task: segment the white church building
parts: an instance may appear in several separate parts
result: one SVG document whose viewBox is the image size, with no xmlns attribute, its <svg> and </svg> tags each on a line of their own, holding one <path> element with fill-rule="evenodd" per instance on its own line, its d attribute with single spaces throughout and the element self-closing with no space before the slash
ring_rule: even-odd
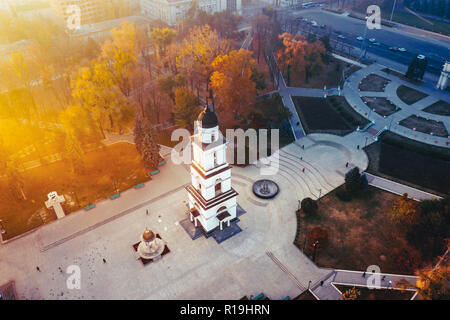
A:
<svg viewBox="0 0 450 320">
<path fill-rule="evenodd" d="M 206 235 L 218 229 L 222 229 L 230 226 L 230 222 L 236 219 L 237 199 L 238 193 L 231 187 L 231 167 L 226 160 L 226 152 L 227 144 L 225 139 L 219 130 L 219 123 L 216 114 L 207 107 L 204 111 L 200 114 L 195 124 L 195 132 L 192 138 L 192 148 L 193 156 L 190 169 L 192 183 L 186 189 L 188 193 L 189 216 L 192 223 L 197 227 L 201 228 Z"/>
<path fill-rule="evenodd" d="M 176 24 L 182 20 L 192 4 L 193 0 L 140 0 L 141 13 L 153 19 L 158 19 L 163 21 L 172 26 Z M 242 0 L 198 0 L 198 5 L 200 9 L 212 14 L 216 12 L 221 12 L 227 10 L 241 14 L 242 6 Z"/>
</svg>

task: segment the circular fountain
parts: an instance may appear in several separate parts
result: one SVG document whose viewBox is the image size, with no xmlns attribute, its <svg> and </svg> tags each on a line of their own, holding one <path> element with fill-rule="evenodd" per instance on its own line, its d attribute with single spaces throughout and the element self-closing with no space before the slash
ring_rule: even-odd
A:
<svg viewBox="0 0 450 320">
<path fill-rule="evenodd" d="M 256 181 L 253 185 L 253 193 L 258 197 L 264 199 L 270 199 L 276 196 L 279 192 L 279 188 L 278 184 L 271 180 L 265 179 L 264 179 Z"/>
</svg>

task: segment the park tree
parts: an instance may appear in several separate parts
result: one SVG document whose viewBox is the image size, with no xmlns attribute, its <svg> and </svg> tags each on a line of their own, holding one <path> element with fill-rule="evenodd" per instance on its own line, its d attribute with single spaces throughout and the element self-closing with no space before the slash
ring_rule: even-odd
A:
<svg viewBox="0 0 450 320">
<path fill-rule="evenodd" d="M 136 27 L 136 50 L 138 55 L 142 60 L 144 68 L 147 72 L 151 78 L 153 72 L 152 68 L 154 64 L 154 55 L 150 53 L 154 48 L 154 44 L 151 38 L 150 38 L 146 27 Z"/>
<path fill-rule="evenodd" d="M 304 198 L 301 202 L 301 207 L 304 212 L 308 215 L 313 215 L 317 214 L 318 208 L 317 202 L 314 200 L 308 197 L 306 198 Z"/>
<path fill-rule="evenodd" d="M 270 41 L 270 37 L 272 30 L 273 25 L 271 20 L 269 16 L 263 14 L 256 16 L 252 19 L 252 30 L 254 34 L 254 37 L 256 41 L 257 61 L 259 65 L 261 54 L 265 55 L 264 54 L 266 47 L 267 41 Z"/>
<path fill-rule="evenodd" d="M 283 46 L 278 52 L 277 56 L 283 69 L 287 72 L 288 85 L 290 85 L 291 71 L 304 73 L 305 81 L 308 84 L 309 79 L 319 74 L 323 69 L 324 65 L 322 60 L 322 56 L 325 52 L 325 49 L 323 45 L 320 41 L 315 41 L 310 43 L 301 36 L 294 36 L 288 33 L 285 33 L 279 36 L 282 40 Z"/>
<path fill-rule="evenodd" d="M 71 105 L 60 113 L 58 117 L 58 122 L 62 125 L 65 132 L 69 132 L 76 137 L 77 140 L 81 143 L 98 142 L 100 138 L 101 138 L 96 125 L 92 117 L 91 113 L 80 105 Z"/>
<path fill-rule="evenodd" d="M 400 223 L 405 223 L 409 225 L 413 224 L 417 220 L 420 213 L 420 206 L 418 202 L 411 198 L 409 198 L 407 193 L 404 193 L 401 197 L 396 199 L 393 204 L 392 208 L 391 219 L 393 222 Z"/>
<path fill-rule="evenodd" d="M 305 48 L 304 64 L 303 68 L 305 77 L 305 83 L 308 83 L 310 78 L 314 77 L 318 75 L 322 72 L 324 68 L 324 64 L 322 58 L 325 53 L 325 48 L 320 40 L 315 42 L 307 44 Z"/>
<path fill-rule="evenodd" d="M 358 167 L 355 167 L 346 173 L 345 178 L 345 187 L 347 192 L 351 195 L 353 195 L 358 192 L 361 188 L 361 175 Z"/>
<path fill-rule="evenodd" d="M 304 63 L 305 49 L 307 42 L 303 37 L 299 36 L 294 36 L 288 33 L 285 33 L 279 36 L 283 43 L 283 47 L 278 51 L 277 56 L 278 59 L 282 68 L 287 75 L 287 83 L 289 87 L 291 84 L 291 71 L 298 72 L 302 67 Z"/>
<path fill-rule="evenodd" d="M 24 190 L 24 181 L 23 177 L 19 171 L 18 166 L 16 162 L 12 160 L 8 161 L 5 172 L 6 180 L 8 188 L 12 197 L 17 201 L 26 200 L 26 196 Z"/>
<path fill-rule="evenodd" d="M 208 96 L 211 75 L 214 71 L 213 62 L 217 57 L 225 54 L 229 51 L 231 44 L 229 40 L 224 40 L 220 38 L 217 32 L 207 25 L 192 28 L 187 36 L 183 41 L 180 47 L 180 53 L 177 59 L 177 68 L 185 75 L 186 79 L 192 90 L 204 87 Z"/>
<path fill-rule="evenodd" d="M 450 238 L 450 230 L 448 227 L 450 224 L 450 197 L 445 197 L 445 198 L 438 200 L 437 199 L 420 201 L 420 213 L 416 222 L 411 225 L 407 233 L 407 238 L 409 242 L 419 248 L 424 258 L 430 258 L 442 253 L 446 245 L 446 239 Z"/>
<path fill-rule="evenodd" d="M 264 90 L 267 88 L 265 80 L 266 75 L 262 72 L 260 72 L 256 67 L 252 69 L 252 74 L 250 78 L 255 84 L 255 88 L 260 91 Z"/>
<path fill-rule="evenodd" d="M 418 293 L 421 299 L 426 300 L 450 300 L 450 288 L 449 284 L 450 280 L 450 267 L 444 264 L 436 266 L 434 269 L 425 269 L 420 271 L 416 285 Z"/>
<path fill-rule="evenodd" d="M 219 112 L 232 111 L 236 117 L 240 115 L 246 117 L 253 109 L 256 93 L 256 86 L 252 79 L 252 71 L 255 67 L 255 62 L 252 56 L 252 51 L 241 49 L 238 51 L 234 50 L 227 54 L 218 56 L 212 63 L 214 72 L 211 77 L 211 87 L 215 94 Z"/>
<path fill-rule="evenodd" d="M 150 36 L 153 41 L 155 48 L 156 48 L 157 58 L 159 60 L 165 56 L 167 48 L 175 39 L 176 35 L 177 35 L 176 30 L 168 28 L 154 28 L 151 32 Z"/>
<path fill-rule="evenodd" d="M 93 61 L 90 67 L 86 67 L 80 68 L 77 76 L 72 85 L 73 89 L 72 94 L 75 102 L 90 112 L 104 139 L 106 129 L 111 129 L 120 128 L 120 121 L 129 118 L 130 110 L 128 103 L 121 90 L 117 87 L 113 78 L 109 70 L 108 61 Z"/>
<path fill-rule="evenodd" d="M 201 110 L 197 96 L 193 92 L 188 89 L 184 87 L 179 87 L 174 90 L 175 100 L 174 110 L 175 124 L 182 128 L 186 128 L 192 131 L 194 122 L 197 118 Z"/>
<path fill-rule="evenodd" d="M 160 160 L 160 156 L 159 153 L 160 147 L 157 143 L 157 132 L 150 124 L 146 123 L 143 126 L 143 134 L 142 141 L 141 156 L 145 167 L 148 171 L 152 171 L 156 169 Z"/>
<path fill-rule="evenodd" d="M 174 92 L 175 88 L 181 87 L 185 85 L 185 80 L 184 75 L 180 74 L 174 76 L 170 74 L 169 75 L 161 76 L 157 79 L 158 87 L 159 90 L 164 94 L 165 94 L 170 97 L 173 102 L 175 103 L 175 94 Z"/>
<path fill-rule="evenodd" d="M 357 300 L 360 295 L 360 291 L 355 288 L 357 287 L 353 287 L 349 289 L 342 293 L 342 300 Z"/>
<path fill-rule="evenodd" d="M 80 143 L 76 136 L 72 132 L 68 132 L 65 137 L 65 149 L 64 158 L 70 163 L 71 169 L 72 174 L 81 174 L 84 170 L 85 167 L 83 157 L 83 151 Z"/>
<path fill-rule="evenodd" d="M 102 47 L 101 63 L 111 75 L 111 78 L 116 86 L 121 90 L 122 94 L 126 97 L 130 96 L 132 87 L 131 83 L 137 62 L 136 35 L 136 31 L 134 25 L 125 21 L 119 29 L 114 28 L 112 31 L 113 36 L 112 39 L 105 42 Z"/>
<path fill-rule="evenodd" d="M 142 155 L 143 146 L 144 130 L 144 125 L 138 114 L 135 115 L 134 132 L 134 141 L 136 149 L 138 153 L 138 154 Z"/>
</svg>

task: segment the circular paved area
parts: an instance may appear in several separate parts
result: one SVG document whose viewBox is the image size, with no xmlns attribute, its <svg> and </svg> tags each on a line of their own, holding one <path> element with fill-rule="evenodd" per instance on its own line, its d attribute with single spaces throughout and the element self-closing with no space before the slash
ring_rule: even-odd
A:
<svg viewBox="0 0 450 320">
<path fill-rule="evenodd" d="M 425 143 L 436 145 L 443 147 L 450 147 L 448 136 L 437 136 L 417 131 L 400 125 L 401 121 L 415 115 L 419 117 L 440 122 L 444 131 L 450 132 L 450 117 L 442 115 L 432 114 L 424 111 L 424 109 L 439 101 L 450 102 L 450 96 L 448 92 L 438 90 L 434 90 L 425 86 L 418 86 L 402 80 L 395 76 L 381 71 L 384 67 L 377 64 L 373 64 L 356 72 L 347 79 L 344 85 L 343 93 L 350 105 L 354 107 L 357 112 L 375 123 L 371 130 L 374 135 L 385 128 L 397 134 Z M 391 115 L 385 117 L 378 114 L 369 108 L 362 99 L 362 97 L 374 97 L 385 98 L 401 109 Z M 370 75 L 376 75 L 389 80 L 383 91 L 360 91 L 359 86 L 362 81 Z M 407 104 L 398 97 L 397 92 L 398 88 L 403 85 L 429 95 L 410 105 Z"/>
</svg>

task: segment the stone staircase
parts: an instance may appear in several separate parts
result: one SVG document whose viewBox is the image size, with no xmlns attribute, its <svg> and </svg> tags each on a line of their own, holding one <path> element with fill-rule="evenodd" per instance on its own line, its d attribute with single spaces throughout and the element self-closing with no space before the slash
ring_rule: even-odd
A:
<svg viewBox="0 0 450 320">
<path fill-rule="evenodd" d="M 312 197 L 317 199 L 320 195 L 324 195 L 338 186 L 332 185 L 325 177 L 321 171 L 323 170 L 289 151 L 283 149 L 280 150 L 279 171 L 279 175 L 285 178 L 294 189 L 299 199 L 303 199 L 305 197 Z M 303 172 L 303 167 L 306 170 Z"/>
</svg>

